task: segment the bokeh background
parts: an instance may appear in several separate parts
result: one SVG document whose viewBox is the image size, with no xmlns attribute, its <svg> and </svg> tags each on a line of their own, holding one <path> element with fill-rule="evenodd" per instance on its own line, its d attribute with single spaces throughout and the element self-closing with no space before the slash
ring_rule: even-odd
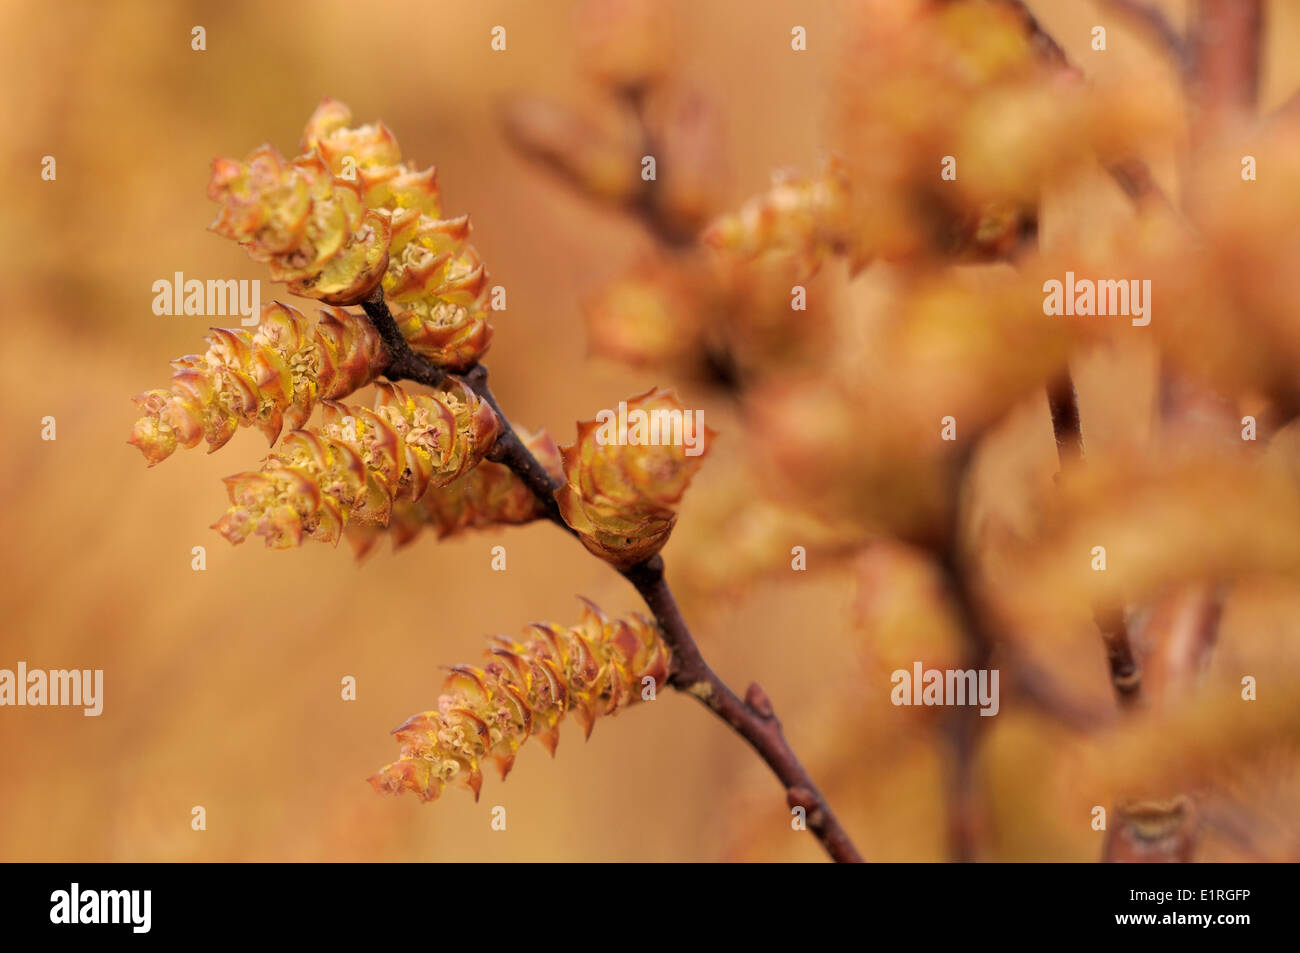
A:
<svg viewBox="0 0 1300 953">
<path fill-rule="evenodd" d="M 437 698 L 443 665 L 478 659 L 486 636 L 537 619 L 575 621 L 581 593 L 614 614 L 640 608 L 635 594 L 616 574 L 545 524 L 382 550 L 359 565 L 345 546 L 270 553 L 255 544 L 232 548 L 208 527 L 226 506 L 221 477 L 257 464 L 264 438 L 244 429 L 217 455 L 183 451 L 152 471 L 125 441 L 135 414 L 130 395 L 167 381 L 169 358 L 199 349 L 207 320 L 153 315 L 151 283 L 181 270 L 187 277 L 262 278 L 264 299 L 287 296 L 235 246 L 204 231 L 215 210 L 204 194 L 210 160 L 270 142 L 291 155 L 305 120 L 324 94 L 347 101 L 360 121 L 383 118 L 417 162 L 436 165 L 448 214 L 472 213 L 475 243 L 509 298 L 488 359 L 497 396 L 515 421 L 571 441 L 573 422 L 668 379 L 589 358 L 580 303 L 649 243 L 633 221 L 583 201 L 512 152 L 500 129 L 501 102 L 518 90 L 581 100 L 584 91 L 570 2 L 179 3 L 6 1 L 0 5 L 4 198 L 0 206 L 5 304 L 0 351 L 1 666 L 103 668 L 104 715 L 31 708 L 0 710 L 0 860 L 612 860 L 819 859 L 814 839 L 791 831 L 778 784 L 743 744 L 689 698 L 670 693 L 597 726 L 589 742 L 566 724 L 555 762 L 529 744 L 504 785 L 489 775 L 480 800 L 452 790 L 434 805 L 377 796 L 363 779 L 397 753 L 387 731 Z M 714 667 L 737 688 L 758 679 L 774 700 L 792 740 L 868 858 L 944 858 L 943 747 L 887 715 L 888 680 L 863 678 L 863 637 L 854 609 L 857 569 L 816 566 L 723 598 L 701 594 L 680 578 L 685 611 Z M 828 100 L 844 3 L 673 2 L 675 70 L 723 109 L 731 205 L 765 186 L 773 167 L 812 168 L 826 156 Z M 986 755 L 1003 766 L 990 790 L 989 855 L 1017 859 L 1095 859 L 1101 838 L 1079 820 L 1104 792 L 1039 798 L 1029 810 L 1011 788 L 1036 783 L 1042 751 L 1094 743 L 1028 729 L 1012 709 L 999 719 Z M 1128 366 L 1130 388 L 1080 374 L 1081 400 L 1096 442 L 1127 439 L 1150 395 L 1150 362 L 1139 355 Z M 1241 667 L 1247 629 L 1294 645 L 1292 594 L 1267 587 L 1224 619 L 1222 664 Z M 1264 108 L 1300 85 L 1296 11 L 1275 3 Z M 1031 4 L 1076 59 L 1086 55 L 1091 4 L 1050 0 Z M 724 435 L 695 485 L 728 466 L 734 406 L 685 382 L 682 397 Z M 1032 408 L 1007 457 L 1050 472 L 1055 453 L 1045 415 Z M 1120 70 L 1151 55 L 1117 23 L 1108 57 L 1087 70 Z M 1100 699 L 1108 694 L 1101 652 L 1069 661 Z M 791 25 L 808 28 L 808 52 L 790 53 Z M 507 26 L 508 52 L 490 50 L 489 30 Z M 58 181 L 40 180 L 40 157 L 56 156 Z M 491 571 L 490 549 L 507 546 L 508 571 Z M 356 676 L 357 701 L 340 700 L 340 678 Z M 490 830 L 492 806 L 507 807 L 507 831 Z M 190 50 L 192 26 L 206 27 L 207 51 Z M 43 416 L 57 418 L 57 441 L 39 439 Z M 191 571 L 193 546 L 206 546 L 207 571 Z M 192 806 L 206 808 L 207 830 L 191 831 Z M 1210 837 L 1208 856 L 1239 856 Z M 665 550 L 671 569 L 685 535 Z M 688 493 L 682 525 L 699 502 Z"/>
</svg>

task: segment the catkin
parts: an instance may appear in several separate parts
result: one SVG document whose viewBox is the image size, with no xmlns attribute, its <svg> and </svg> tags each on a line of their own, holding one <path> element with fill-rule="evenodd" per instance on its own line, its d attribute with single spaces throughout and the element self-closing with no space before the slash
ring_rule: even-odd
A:
<svg viewBox="0 0 1300 953">
<path fill-rule="evenodd" d="M 501 428 L 491 408 L 461 382 L 450 378 L 430 394 L 409 394 L 397 385 L 380 382 L 374 411 L 325 401 L 324 422 L 319 428 L 293 431 L 258 471 L 239 474 L 226 479 L 231 506 L 213 527 L 237 545 L 252 535 L 262 535 L 270 548 L 290 548 L 309 538 L 337 544 L 346 525 L 353 522 L 387 523 L 395 500 L 418 501 L 432 487 L 446 486 L 473 469 L 491 447 Z"/>
<path fill-rule="evenodd" d="M 274 301 L 263 307 L 259 325 L 254 329 L 212 329 L 207 338 L 209 347 L 202 355 L 188 355 L 172 362 L 175 371 L 169 387 L 145 391 L 133 398 L 143 413 L 135 424 L 128 442 L 140 449 L 151 467 L 170 456 L 179 447 L 192 448 L 205 439 L 211 453 L 225 444 L 240 426 L 256 426 L 273 445 L 284 427 L 301 428 L 321 400 L 343 398 L 374 380 L 386 367 L 389 359 L 380 337 L 369 321 L 338 308 L 323 309 L 314 323 L 293 308 Z"/>
<path fill-rule="evenodd" d="M 572 711 L 588 736 L 596 717 L 615 714 L 623 708 L 653 695 L 653 689 L 662 686 L 670 669 L 670 652 L 653 622 L 636 614 L 626 620 L 612 620 L 588 602 L 577 625 L 570 627 L 534 622 L 519 641 L 497 635 L 482 667 L 461 664 L 452 668 L 436 710 L 417 713 L 393 731 L 402 749 L 398 760 L 380 769 L 369 781 L 381 793 L 415 792 L 424 802 L 436 799 L 449 783 L 463 784 L 478 796 L 482 782 L 482 765 L 490 756 L 505 779 L 523 742 L 535 734 L 553 756 L 558 739 L 558 723 Z"/>
</svg>

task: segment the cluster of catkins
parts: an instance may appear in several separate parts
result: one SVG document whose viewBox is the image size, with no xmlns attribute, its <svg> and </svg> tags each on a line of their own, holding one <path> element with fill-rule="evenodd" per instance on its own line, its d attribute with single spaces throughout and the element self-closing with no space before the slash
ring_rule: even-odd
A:
<svg viewBox="0 0 1300 953">
<path fill-rule="evenodd" d="M 270 547 L 291 547 L 309 539 L 335 543 L 346 534 L 359 554 L 369 551 L 385 527 L 398 546 L 429 526 L 440 536 L 495 523 L 521 523 L 542 517 L 547 509 L 505 466 L 483 463 L 503 425 L 489 406 L 453 375 L 430 393 L 410 393 L 395 384 L 380 383 L 374 408 L 352 407 L 339 402 L 383 375 L 392 359 L 371 321 L 341 308 L 381 293 L 407 343 L 418 354 L 453 374 L 472 367 L 487 349 L 492 330 L 486 319 L 486 271 L 468 238 L 469 217 L 442 219 L 435 173 L 404 163 L 396 139 L 382 123 L 354 126 L 347 106 L 325 98 L 310 119 L 302 137 L 302 155 L 287 161 L 269 144 L 258 148 L 244 161 L 216 159 L 208 195 L 222 205 L 212 231 L 235 240 L 297 293 L 334 304 L 314 321 L 279 301 L 265 306 L 256 329 L 212 329 L 205 353 L 179 358 L 169 387 L 146 391 L 135 398 L 142 412 L 129 438 L 151 465 L 206 440 L 210 452 L 223 446 L 240 426 L 257 427 L 274 446 L 286 424 L 290 432 L 259 469 L 226 479 L 231 507 L 213 526 L 235 544 L 260 535 Z M 562 488 L 557 497 L 563 515 L 592 551 L 624 569 L 658 552 L 672 530 L 676 504 L 699 463 L 680 447 L 597 446 L 586 423 L 564 460 L 546 432 L 527 437 L 525 444 Z M 683 413 L 675 395 L 657 391 L 634 400 L 634 406 Z M 319 405 L 323 424 L 305 426 Z"/>
<path fill-rule="evenodd" d="M 284 429 L 291 431 L 258 470 L 227 479 L 231 508 L 214 526 L 234 543 L 259 534 L 272 547 L 294 546 L 308 538 L 336 542 L 346 529 L 360 553 L 372 547 L 378 529 L 394 524 L 396 542 L 408 541 L 424 524 L 443 534 L 495 522 L 522 522 L 539 516 L 538 503 L 523 504 L 526 487 L 503 468 L 475 469 L 500 432 L 492 409 L 454 378 L 431 394 L 410 394 L 395 385 L 381 385 L 373 410 L 337 403 L 381 376 L 392 359 L 370 320 L 334 306 L 313 320 L 279 301 L 265 307 L 256 329 L 212 329 L 205 353 L 179 358 L 170 385 L 135 397 L 142 413 L 129 438 L 153 466 L 177 450 L 206 441 L 210 452 L 223 446 L 240 426 L 257 427 L 273 446 Z M 383 124 L 352 127 L 348 107 L 326 98 L 307 122 L 300 155 L 289 161 L 267 144 L 243 160 L 215 159 L 207 194 L 221 206 L 211 229 L 241 245 L 295 293 L 335 305 L 357 304 L 382 289 L 401 331 L 415 352 L 451 372 L 469 368 L 484 354 L 492 333 L 486 318 L 486 270 L 468 239 L 469 217 L 442 219 L 434 169 L 418 170 L 403 161 L 396 140 Z M 530 445 L 554 475 L 559 473 L 558 451 L 545 433 L 530 438 Z M 303 429 L 318 405 L 324 414 L 322 426 Z"/>
<path fill-rule="evenodd" d="M 381 285 L 402 331 L 414 350 L 449 371 L 467 369 L 486 351 L 493 331 L 487 321 L 487 271 L 469 241 L 469 216 L 442 219 L 435 169 L 418 170 L 403 160 L 397 140 L 382 123 L 353 127 L 347 106 L 326 98 L 309 120 L 300 143 L 304 154 L 287 161 L 269 144 L 256 149 L 246 160 L 216 159 L 207 194 L 223 206 L 211 229 L 240 243 L 255 260 L 268 262 L 274 279 L 285 282 L 294 293 L 339 305 L 359 304 Z"/>
<path fill-rule="evenodd" d="M 332 305 L 313 319 L 278 301 L 264 306 L 256 329 L 212 329 L 204 353 L 178 358 L 169 385 L 136 396 L 141 413 L 129 437 L 151 466 L 205 440 L 210 453 L 227 443 L 239 427 L 256 427 L 273 447 L 258 469 L 226 478 L 230 506 L 213 527 L 234 544 L 256 536 L 275 549 L 347 537 L 360 556 L 386 534 L 400 546 L 428 527 L 439 536 L 496 524 L 518 524 L 550 516 L 555 510 L 507 466 L 485 459 L 508 424 L 459 374 L 472 368 L 487 349 L 492 330 L 486 319 L 487 274 L 468 238 L 469 218 L 442 219 L 435 174 L 404 163 L 395 139 L 383 124 L 354 127 L 347 107 L 326 98 L 308 122 L 299 156 L 288 161 L 268 144 L 243 161 L 217 159 L 208 195 L 222 206 L 211 230 L 238 242 L 295 293 Z M 668 676 L 669 653 L 654 625 L 640 617 L 614 622 L 590 606 L 576 627 L 534 625 L 523 642 L 500 639 L 483 668 L 457 666 L 437 710 L 417 715 L 398 730 L 402 756 L 373 779 L 380 790 L 413 790 L 432 800 L 450 780 L 461 780 L 478 793 L 482 758 L 491 755 L 506 773 L 520 744 L 535 733 L 554 751 L 558 721 L 572 710 L 589 733 L 593 720 L 644 697 Z M 704 427 L 687 446 L 604 442 L 594 423 L 584 423 L 574 446 L 561 451 L 545 431 L 519 434 L 524 446 L 551 476 L 559 513 L 592 552 L 623 569 L 657 554 L 674 526 L 677 505 L 713 435 Z M 383 299 L 410 349 L 447 373 L 440 384 L 417 391 L 383 379 L 394 358 L 371 320 L 344 307 Z M 629 408 L 678 421 L 691 417 L 672 393 L 656 390 L 629 401 Z M 342 402 L 370 384 L 377 395 L 369 408 Z"/>
<path fill-rule="evenodd" d="M 143 413 L 129 437 L 153 466 L 181 447 L 193 447 L 206 438 L 210 452 L 225 444 L 239 426 L 255 426 L 274 444 L 286 425 L 291 429 L 258 470 L 226 478 L 231 506 L 214 527 L 235 544 L 257 534 L 271 547 L 292 547 L 309 538 L 332 543 L 364 526 L 385 527 L 396 508 L 419 503 L 443 515 L 444 533 L 497 521 L 519 522 L 521 482 L 473 476 L 501 429 L 492 408 L 453 376 L 429 393 L 409 393 L 398 385 L 379 381 L 373 409 L 339 402 L 381 375 L 391 359 L 369 320 L 338 308 L 323 311 L 314 323 L 294 309 L 278 302 L 265 306 L 257 329 L 213 329 L 205 354 L 180 357 L 169 388 L 146 391 L 135 399 Z M 556 452 L 544 434 L 532 439 L 557 472 Z M 318 405 L 322 411 L 322 424 L 310 428 L 306 423 Z M 423 524 L 403 511 L 402 526 Z M 491 494 L 476 488 L 488 483 L 499 488 Z M 425 499 L 438 493 L 439 504 Z"/>
</svg>

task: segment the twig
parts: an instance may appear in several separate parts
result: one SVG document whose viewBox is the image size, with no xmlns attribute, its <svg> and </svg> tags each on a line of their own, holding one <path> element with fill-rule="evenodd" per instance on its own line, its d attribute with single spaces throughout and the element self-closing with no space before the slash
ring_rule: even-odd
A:
<svg viewBox="0 0 1300 953">
<path fill-rule="evenodd" d="M 1054 435 L 1058 451 L 1058 458 L 1062 468 L 1082 461 L 1084 453 L 1080 416 L 1076 391 L 1070 372 L 1067 370 L 1048 384 L 1047 393 Z"/>
<path fill-rule="evenodd" d="M 1267 122 L 1276 125 L 1295 121 L 1300 118 L 1300 92 L 1296 92 L 1281 105 L 1268 115 Z"/>
<path fill-rule="evenodd" d="M 1263 0 L 1199 0 L 1191 45 L 1192 71 L 1189 82 L 1200 111 L 1197 127 L 1202 142 L 1225 116 L 1232 113 L 1249 114 L 1255 110 L 1259 93 L 1261 47 L 1264 13 Z"/>
<path fill-rule="evenodd" d="M 1124 614 L 1121 609 L 1102 609 L 1093 607 L 1094 619 L 1105 643 L 1111 680 L 1121 704 L 1128 706 L 1138 701 L 1142 674 L 1133 651 Z M 1068 369 L 1048 386 L 1047 392 L 1058 456 L 1062 469 L 1069 465 L 1082 462 L 1084 458 L 1084 446 L 1076 391 Z"/>
<path fill-rule="evenodd" d="M 785 738 L 768 696 L 758 684 L 751 684 L 742 701 L 707 664 L 681 614 L 664 574 L 664 561 L 657 555 L 620 572 L 637 590 L 653 614 L 673 655 L 673 666 L 668 683 L 698 699 L 749 743 L 784 785 L 790 807 L 804 809 L 807 825 L 833 860 L 840 862 L 859 862 L 863 859 Z M 505 465 L 521 479 L 544 507 L 550 520 L 576 536 L 560 515 L 553 493 L 560 486 L 522 443 L 488 385 L 486 367 L 477 365 L 457 376 L 494 410 L 503 429 L 487 458 Z M 450 375 L 413 352 L 395 325 L 380 288 L 362 305 L 387 345 L 393 358 L 384 374 L 389 377 L 409 379 L 435 386 Z"/>
<path fill-rule="evenodd" d="M 1146 0 L 1098 0 L 1099 7 L 1111 9 L 1135 22 L 1142 31 L 1154 42 L 1158 48 L 1169 56 L 1181 75 L 1186 75 L 1190 67 L 1190 56 L 1186 41 L 1160 9 Z"/>
<path fill-rule="evenodd" d="M 953 860 L 968 863 L 977 859 L 981 826 L 981 811 L 975 781 L 975 766 L 982 720 L 979 708 L 969 706 L 952 708 L 948 721 L 948 731 L 953 752 L 949 781 L 949 844 Z M 995 641 L 984 625 L 976 594 L 972 591 L 969 572 L 959 551 L 958 533 L 954 530 L 947 545 L 939 555 L 939 565 L 950 593 L 959 622 L 968 642 L 968 655 L 965 667 L 977 671 L 989 669 Z"/>
<path fill-rule="evenodd" d="M 696 241 L 696 228 L 673 217 L 658 200 L 659 192 L 655 188 L 655 180 L 641 180 L 629 195 L 606 196 L 595 193 L 580 170 L 569 162 L 564 151 L 534 141 L 527 125 L 515 113 L 507 112 L 502 120 L 508 143 L 524 158 L 543 166 L 578 192 L 631 216 L 646 230 L 654 241 L 668 251 L 682 251 L 690 248 Z M 618 87 L 613 91 L 615 106 L 626 111 L 636 126 L 640 156 L 654 156 L 657 164 L 659 144 L 647 116 L 646 101 L 650 90 L 642 83 Z"/>
<path fill-rule="evenodd" d="M 401 333 L 385 302 L 382 286 L 377 285 L 370 297 L 362 302 L 362 307 L 380 335 L 392 359 L 384 374 L 394 380 L 408 379 L 435 388 L 443 383 L 448 376 L 446 372 L 415 354 Z"/>
<path fill-rule="evenodd" d="M 655 189 L 653 181 L 643 181 L 642 186 L 630 204 L 631 210 L 655 240 L 667 249 L 681 249 L 693 245 L 696 237 L 694 229 L 683 227 L 680 223 L 665 215 L 658 201 L 659 190 Z M 649 90 L 638 84 L 620 91 L 620 97 L 635 119 L 640 133 L 642 155 L 656 156 L 658 144 L 647 115 L 646 102 Z"/>
<path fill-rule="evenodd" d="M 1106 164 L 1106 171 L 1132 201 L 1139 203 L 1150 199 L 1172 208 L 1170 200 L 1156 183 L 1146 163 L 1136 156 Z M 1069 60 L 1063 49 L 1038 21 L 1023 0 L 999 0 L 1005 5 L 1016 12 L 1043 60 L 1060 68 L 1081 76 L 1083 72 Z"/>
<path fill-rule="evenodd" d="M 786 789 L 788 806 L 804 808 L 807 826 L 817 837 L 830 857 L 839 862 L 861 862 L 861 856 L 787 741 L 767 695 L 758 683 L 751 683 L 742 701 L 706 663 L 682 617 L 665 578 L 662 558 L 657 555 L 622 573 L 638 590 L 663 630 L 665 639 L 673 650 L 674 662 L 670 682 L 673 686 L 694 696 L 745 739 L 776 775 Z"/>
</svg>

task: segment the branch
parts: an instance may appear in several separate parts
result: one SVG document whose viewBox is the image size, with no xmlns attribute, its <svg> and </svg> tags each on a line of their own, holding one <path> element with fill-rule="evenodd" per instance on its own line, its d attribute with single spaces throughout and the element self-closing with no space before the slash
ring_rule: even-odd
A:
<svg viewBox="0 0 1300 953">
<path fill-rule="evenodd" d="M 1253 112 L 1258 101 L 1264 9 L 1262 0 L 1199 0 L 1191 47 L 1192 71 L 1190 81 L 1195 98 L 1201 109 L 1200 125 L 1212 130 L 1225 114 L 1234 112 L 1248 114 Z"/>
<path fill-rule="evenodd" d="M 1058 451 L 1058 458 L 1062 469 L 1070 464 L 1083 461 L 1084 451 L 1077 395 L 1070 372 L 1066 371 L 1048 384 L 1047 393 L 1054 435 Z"/>
<path fill-rule="evenodd" d="M 1267 122 L 1274 124 L 1291 122 L 1300 119 L 1300 92 L 1296 92 L 1278 108 L 1268 115 Z"/>
<path fill-rule="evenodd" d="M 380 335 L 392 359 L 385 371 L 385 375 L 393 380 L 412 380 L 430 387 L 436 387 L 443 383 L 448 376 L 446 372 L 415 354 L 400 331 L 385 302 L 382 285 L 377 285 L 371 295 L 362 302 L 362 307 Z"/>
<path fill-rule="evenodd" d="M 695 244 L 696 228 L 677 219 L 660 204 L 654 180 L 640 180 L 629 194 L 606 195 L 589 183 L 586 168 L 570 160 L 571 153 L 583 149 L 582 143 L 566 142 L 551 129 L 540 135 L 527 110 L 507 110 L 502 120 L 508 143 L 525 159 L 543 166 L 585 197 L 618 210 L 634 218 L 657 244 L 670 251 L 684 250 Z M 658 162 L 660 144 L 647 114 L 647 98 L 652 90 L 644 84 L 638 83 L 616 89 L 614 107 L 625 111 L 635 125 L 639 163 L 643 156 L 655 156 Z M 574 129 L 563 130 L 572 138 Z"/>
<path fill-rule="evenodd" d="M 949 777 L 949 846 L 954 860 L 965 863 L 977 860 L 982 825 L 981 818 L 982 811 L 975 776 L 977 750 L 981 739 L 983 719 L 977 706 L 953 707 L 946 722 L 954 754 Z M 955 525 L 947 543 L 936 555 L 960 626 L 967 640 L 967 657 L 963 667 L 977 671 L 990 669 L 995 640 L 985 624 L 978 597 L 972 587 L 971 575 L 961 552 L 958 530 Z M 969 465 L 970 455 L 957 480 L 958 495 Z M 959 519 L 959 508 L 954 511 L 954 520 Z"/>
<path fill-rule="evenodd" d="M 1105 610 L 1093 608 L 1094 619 L 1105 643 L 1111 680 L 1121 704 L 1126 706 L 1134 704 L 1138 699 L 1142 674 L 1131 646 L 1126 620 L 1122 610 Z M 1072 463 L 1082 463 L 1084 456 L 1084 446 L 1076 391 L 1069 370 L 1048 385 L 1047 393 L 1059 459 L 1062 469 Z"/>
<path fill-rule="evenodd" d="M 681 224 L 665 214 L 657 199 L 659 193 L 654 187 L 654 181 L 643 181 L 642 186 L 630 206 L 631 210 L 654 239 L 666 249 L 678 249 L 691 246 L 695 240 L 694 229 L 684 229 Z M 649 91 L 641 85 L 622 91 L 623 102 L 635 119 L 640 133 L 642 155 L 658 156 L 658 142 L 647 116 L 646 99 Z"/>
<path fill-rule="evenodd" d="M 1190 55 L 1187 43 L 1161 10 L 1146 0 L 1098 0 L 1098 5 L 1104 9 L 1110 9 L 1134 22 L 1160 50 L 1169 56 L 1181 75 L 1185 76 L 1190 68 Z"/>
<path fill-rule="evenodd" d="M 767 695 L 758 683 L 751 683 L 742 701 L 707 664 L 687 627 L 665 578 L 663 559 L 658 555 L 622 573 L 637 589 L 653 613 L 673 651 L 674 660 L 670 683 L 676 688 L 694 696 L 745 739 L 785 786 L 789 807 L 803 807 L 808 825 L 832 859 L 839 862 L 861 862 L 861 856 L 786 739 Z"/>
<path fill-rule="evenodd" d="M 1108 164 L 1105 170 L 1134 203 L 1155 200 L 1168 207 L 1173 207 L 1171 202 L 1155 181 L 1146 163 L 1136 156 Z M 1062 47 L 1038 21 L 1023 0 L 999 0 L 1019 16 L 1030 38 L 1043 60 L 1060 68 L 1081 76 L 1083 72 L 1070 61 Z"/>
<path fill-rule="evenodd" d="M 662 557 L 656 555 L 620 573 L 635 587 L 652 613 L 673 653 L 673 666 L 668 683 L 698 699 L 749 743 L 784 785 L 790 807 L 803 807 L 808 825 L 833 861 L 858 863 L 863 859 L 785 738 L 768 696 L 758 684 L 751 684 L 743 701 L 708 666 L 683 618 L 665 577 Z M 571 534 L 577 536 L 561 517 L 553 494 L 562 484 L 551 476 L 522 443 L 488 385 L 486 367 L 477 365 L 457 377 L 494 409 L 503 430 L 487 458 L 504 465 L 522 480 L 545 508 L 549 519 Z M 384 374 L 393 379 L 408 379 L 435 386 L 451 375 L 414 353 L 399 331 L 379 287 L 362 305 L 394 358 Z"/>
</svg>

